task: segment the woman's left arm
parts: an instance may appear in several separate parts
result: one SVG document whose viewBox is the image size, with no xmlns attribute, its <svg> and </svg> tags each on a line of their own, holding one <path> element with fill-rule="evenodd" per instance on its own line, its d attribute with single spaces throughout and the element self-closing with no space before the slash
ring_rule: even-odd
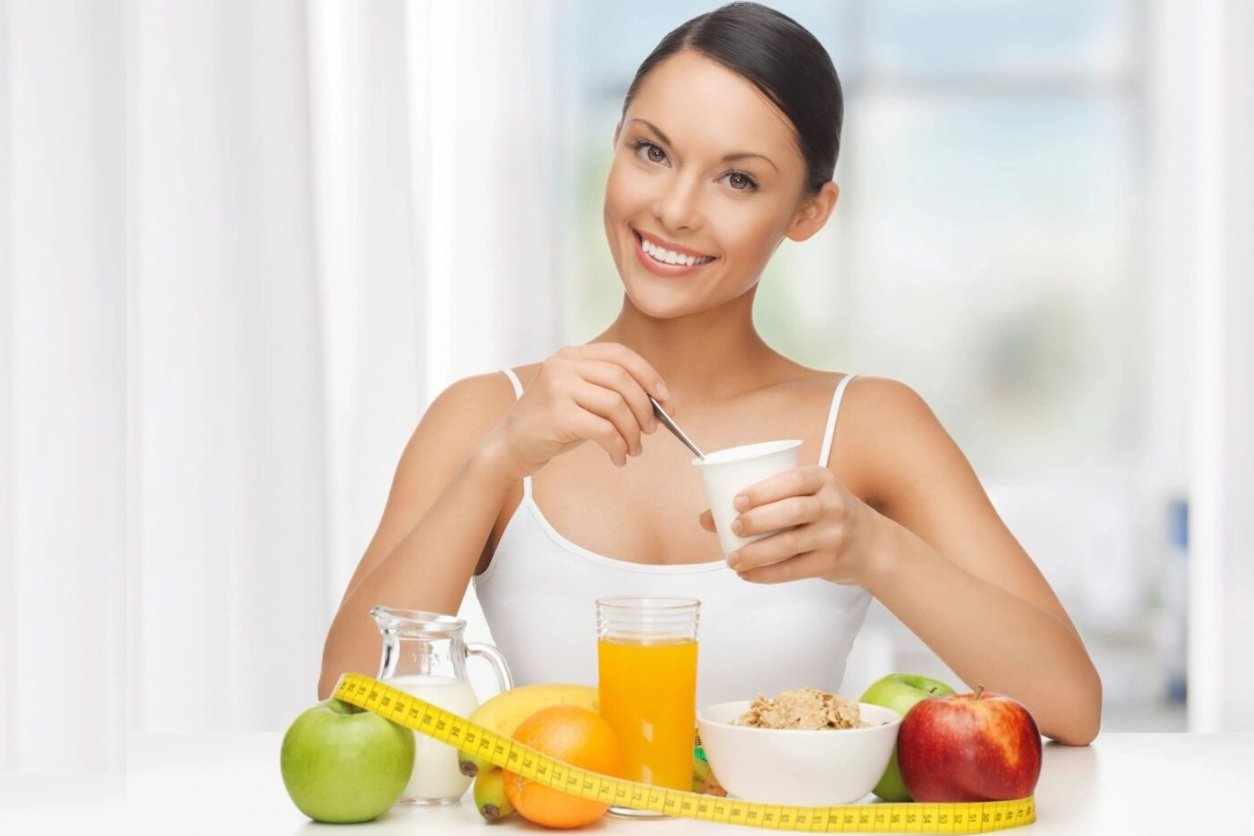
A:
<svg viewBox="0 0 1254 836">
<path fill-rule="evenodd" d="M 744 535 L 792 524 L 798 527 L 752 543 L 741 550 L 737 570 L 745 580 L 768 583 L 811 577 L 859 585 L 876 597 L 968 684 L 1013 697 L 1028 707 L 1043 734 L 1067 745 L 1086 745 L 1096 737 L 1100 726 L 1102 691 L 1100 678 L 1075 627 L 1045 578 L 999 517 L 964 455 L 920 396 L 903 384 L 882 378 L 860 378 L 850 385 L 836 435 L 841 438 L 842 472 L 855 474 L 865 502 L 852 494 L 826 467 L 801 468 L 749 488 L 750 506 L 740 515 Z M 766 566 L 786 553 L 796 556 Z"/>
</svg>

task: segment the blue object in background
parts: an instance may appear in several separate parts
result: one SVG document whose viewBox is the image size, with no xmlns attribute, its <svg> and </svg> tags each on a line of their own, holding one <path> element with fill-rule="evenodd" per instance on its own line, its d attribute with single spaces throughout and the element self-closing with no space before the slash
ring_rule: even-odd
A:
<svg viewBox="0 0 1254 836">
<path fill-rule="evenodd" d="M 1163 655 L 1166 671 L 1166 696 L 1170 702 L 1184 704 L 1187 699 L 1187 636 L 1188 568 L 1188 501 L 1178 497 L 1169 505 L 1170 549 L 1163 576 L 1164 624 L 1164 640 Z"/>
</svg>

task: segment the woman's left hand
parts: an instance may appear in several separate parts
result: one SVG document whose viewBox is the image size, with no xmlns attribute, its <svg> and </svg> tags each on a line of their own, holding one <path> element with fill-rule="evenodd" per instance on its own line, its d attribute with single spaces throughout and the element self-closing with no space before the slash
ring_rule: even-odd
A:
<svg viewBox="0 0 1254 836">
<path fill-rule="evenodd" d="M 729 565 L 747 582 L 778 583 L 814 577 L 845 585 L 862 585 L 877 554 L 871 545 L 885 519 L 850 492 L 828 468 L 817 465 L 788 470 L 750 486 L 736 495 L 749 498 L 732 525 L 734 534 L 743 537 L 778 529 L 788 529 L 752 542 L 728 556 Z M 699 517 L 702 528 L 716 532 L 711 512 L 707 508 Z"/>
</svg>

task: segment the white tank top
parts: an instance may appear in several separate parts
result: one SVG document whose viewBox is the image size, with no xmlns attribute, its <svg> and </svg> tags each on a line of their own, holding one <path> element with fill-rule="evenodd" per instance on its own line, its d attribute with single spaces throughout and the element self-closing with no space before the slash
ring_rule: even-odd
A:
<svg viewBox="0 0 1254 836">
<path fill-rule="evenodd" d="M 587 550 L 567 540 L 551 526 L 533 499 L 531 477 L 525 477 L 523 499 L 504 530 L 488 568 L 472 580 L 495 644 L 508 660 L 516 685 L 555 683 L 597 685 L 598 673 L 594 601 L 608 595 L 678 595 L 699 598 L 697 706 L 754 698 L 760 690 L 772 698 L 784 690 L 811 687 L 838 693 L 850 649 L 872 598 L 862 588 L 813 579 L 762 585 L 742 580 L 723 560 L 685 565 L 651 565 L 619 560 Z M 842 394 L 853 375 L 846 375 L 836 387 L 831 404 L 819 463 L 826 466 Z M 524 389 L 511 369 L 505 369 L 519 397 Z"/>
</svg>

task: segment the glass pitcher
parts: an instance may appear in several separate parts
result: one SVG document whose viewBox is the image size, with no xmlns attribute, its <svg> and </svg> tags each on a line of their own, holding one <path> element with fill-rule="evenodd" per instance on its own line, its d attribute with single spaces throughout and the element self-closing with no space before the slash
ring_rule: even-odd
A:
<svg viewBox="0 0 1254 836">
<path fill-rule="evenodd" d="M 468 717 L 480 704 L 466 674 L 467 656 L 483 656 L 492 664 L 501 692 L 511 689 L 514 683 L 506 661 L 496 648 L 488 644 L 464 642 L 465 619 L 432 612 L 390 608 L 379 605 L 370 611 L 384 639 L 378 679 L 434 705 L 463 717 Z M 414 770 L 398 804 L 439 805 L 458 803 L 474 779 L 460 772 L 458 753 L 456 748 L 414 731 L 416 745 Z"/>
</svg>

